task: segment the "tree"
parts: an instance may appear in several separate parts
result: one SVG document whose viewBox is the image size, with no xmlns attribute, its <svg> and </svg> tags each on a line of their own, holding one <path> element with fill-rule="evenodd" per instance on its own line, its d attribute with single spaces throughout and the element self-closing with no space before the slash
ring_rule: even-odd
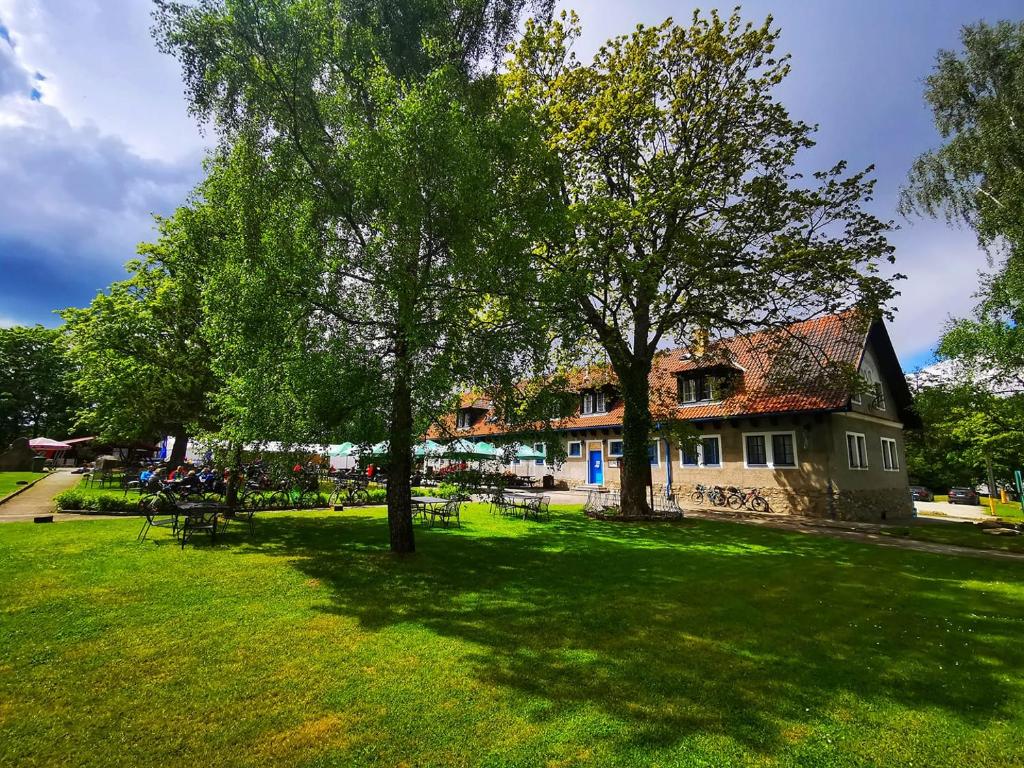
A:
<svg viewBox="0 0 1024 768">
<path fill-rule="evenodd" d="M 572 231 L 565 240 L 547 243 L 540 256 L 545 270 L 565 291 L 555 307 L 571 323 L 581 319 L 608 356 L 624 399 L 622 505 L 624 514 L 644 514 L 651 418 L 649 376 L 658 347 L 672 337 L 683 343 L 740 331 L 780 329 L 796 321 L 856 307 L 868 316 L 878 314 L 894 293 L 890 283 L 877 274 L 878 264 L 893 257 L 884 235 L 889 226 L 861 209 L 873 189 L 867 171 L 846 175 L 844 162 L 814 175 L 810 185 L 793 169 L 798 151 L 812 146 L 813 128 L 792 118 L 772 93 L 789 71 L 788 57 L 775 55 L 778 33 L 768 20 L 760 28 L 712 13 L 708 18 L 695 14 L 689 28 L 669 21 L 609 40 L 586 67 L 577 61 L 570 47 L 581 32 L 576 17 L 564 14 L 555 23 L 528 22 L 524 38 L 514 51 L 505 82 L 511 100 L 531 109 L 562 169 L 558 194 L 567 207 Z"/>
<path fill-rule="evenodd" d="M 201 332 L 204 320 L 200 301 L 202 274 L 182 263 L 189 246 L 179 215 L 161 222 L 161 237 L 154 243 L 140 246 L 141 259 L 128 262 L 129 279 L 113 283 L 107 292 L 97 295 L 88 307 L 63 309 L 65 350 L 77 368 L 74 388 L 84 404 L 79 421 L 109 440 L 152 440 L 168 433 L 176 438 L 170 461 L 174 466 L 184 460 L 189 435 L 196 429 L 209 428 L 216 422 L 211 400 L 220 385 L 210 366 L 211 352 Z"/>
<path fill-rule="evenodd" d="M 975 383 L 946 383 L 928 382 L 914 392 L 915 410 L 921 415 L 923 430 L 908 433 L 907 447 L 908 471 L 913 478 L 939 492 L 954 486 L 973 486 L 983 481 L 987 483 L 987 462 L 991 459 L 997 483 L 1010 483 L 1024 449 L 1024 395 L 1001 396 Z"/>
<path fill-rule="evenodd" d="M 500 366 L 514 371 L 548 343 L 535 314 L 518 311 L 518 296 L 527 295 L 534 276 L 528 257 L 540 222 L 548 215 L 543 186 L 528 177 L 540 146 L 522 113 L 501 109 L 495 79 L 488 69 L 515 28 L 527 0 L 301 0 L 209 0 L 196 5 L 159 1 L 155 29 L 160 46 L 181 60 L 192 110 L 215 126 L 222 140 L 218 177 L 205 195 L 230 202 L 233 221 L 224 231 L 237 234 L 232 272 L 239 276 L 234 313 L 241 329 L 265 311 L 276 317 L 300 368 L 303 349 L 331 357 L 347 381 L 376 382 L 379 395 L 368 394 L 361 407 L 381 415 L 390 439 L 387 499 L 391 550 L 414 551 L 409 480 L 413 437 L 450 401 L 453 387 Z M 239 194 L 259 183 L 256 205 Z M 232 384 L 253 391 L 242 372 Z"/>
<path fill-rule="evenodd" d="M 71 436 L 74 423 L 74 414 L 77 404 L 71 385 L 72 368 L 58 344 L 60 331 L 37 325 L 0 328 L 0 450 L 5 449 L 15 438 L 47 436 L 58 439 Z"/>
<path fill-rule="evenodd" d="M 1024 125 L 1024 22 L 1002 21 L 992 25 L 983 22 L 962 28 L 962 51 L 939 51 L 934 71 L 926 80 L 925 96 L 943 141 L 940 147 L 922 154 L 914 163 L 901 199 L 902 213 L 945 217 L 951 224 L 965 224 L 975 230 L 980 244 L 1003 262 L 980 291 L 980 300 L 972 318 L 955 321 L 948 327 L 938 351 L 941 357 L 956 359 L 994 379 L 999 388 L 1021 392 L 1024 381 L 1024 264 L 1024 143 L 1020 126 Z"/>
</svg>

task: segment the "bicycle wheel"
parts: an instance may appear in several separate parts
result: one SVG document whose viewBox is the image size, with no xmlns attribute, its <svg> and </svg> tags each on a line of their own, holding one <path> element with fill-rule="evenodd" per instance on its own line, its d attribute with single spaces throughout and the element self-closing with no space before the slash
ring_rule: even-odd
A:
<svg viewBox="0 0 1024 768">
<path fill-rule="evenodd" d="M 354 490 L 351 494 L 352 501 L 356 504 L 364 505 L 369 502 L 369 495 L 367 490 L 363 488 L 359 488 Z"/>
<path fill-rule="evenodd" d="M 693 491 L 690 496 L 691 501 L 697 504 L 704 504 L 704 494 L 700 491 Z"/>
<path fill-rule="evenodd" d="M 743 505 L 743 497 L 737 493 L 733 493 L 728 496 L 727 504 L 731 509 L 735 510 L 739 510 Z"/>
<path fill-rule="evenodd" d="M 767 500 L 760 496 L 755 496 L 751 499 L 750 506 L 753 511 L 761 513 L 768 512 L 769 506 Z"/>
<path fill-rule="evenodd" d="M 720 489 L 716 489 L 711 492 L 710 499 L 714 506 L 719 507 L 725 507 L 727 503 L 727 498 L 724 492 Z"/>
</svg>

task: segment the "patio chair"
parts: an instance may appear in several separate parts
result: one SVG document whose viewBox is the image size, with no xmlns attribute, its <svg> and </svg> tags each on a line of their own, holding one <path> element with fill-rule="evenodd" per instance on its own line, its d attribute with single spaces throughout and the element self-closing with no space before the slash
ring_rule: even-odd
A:
<svg viewBox="0 0 1024 768">
<path fill-rule="evenodd" d="M 145 519 L 142 528 L 137 536 L 137 542 L 144 542 L 151 527 L 162 527 L 171 528 L 173 533 L 177 534 L 177 514 L 172 501 L 161 495 L 144 496 L 139 502 L 138 509 Z"/>
<path fill-rule="evenodd" d="M 492 492 L 489 499 L 489 511 L 492 515 L 501 511 L 505 503 L 504 491 L 504 487 L 498 485 Z"/>
<path fill-rule="evenodd" d="M 189 509 L 183 516 L 183 521 L 179 527 L 178 532 L 182 550 L 190 538 L 197 532 L 210 533 L 211 543 L 216 539 L 217 517 L 220 511 L 219 507 L 209 507 L 196 507 Z"/>
<path fill-rule="evenodd" d="M 434 508 L 430 510 L 430 526 L 434 527 L 435 521 L 439 519 L 445 528 L 449 527 L 452 519 L 454 519 L 459 528 L 461 527 L 460 514 L 461 501 L 453 498 L 442 506 Z"/>
</svg>

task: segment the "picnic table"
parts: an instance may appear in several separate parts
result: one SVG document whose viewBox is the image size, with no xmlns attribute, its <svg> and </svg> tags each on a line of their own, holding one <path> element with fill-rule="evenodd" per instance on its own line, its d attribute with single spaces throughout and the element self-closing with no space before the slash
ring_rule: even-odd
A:
<svg viewBox="0 0 1024 768">
<path fill-rule="evenodd" d="M 518 480 L 532 489 L 537 482 L 538 482 L 538 478 L 531 476 L 519 476 Z"/>
</svg>

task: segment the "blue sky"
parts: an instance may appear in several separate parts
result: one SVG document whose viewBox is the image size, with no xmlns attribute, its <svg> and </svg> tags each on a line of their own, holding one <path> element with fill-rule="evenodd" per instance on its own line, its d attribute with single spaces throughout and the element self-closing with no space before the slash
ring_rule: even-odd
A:
<svg viewBox="0 0 1024 768">
<path fill-rule="evenodd" d="M 150 4 L 144 0 L 0 0 L 0 323 L 56 323 L 53 308 L 87 303 L 96 292 L 123 275 L 122 264 L 133 256 L 136 243 L 153 235 L 152 214 L 170 214 L 199 178 L 206 140 L 187 114 L 177 64 L 155 51 L 148 33 Z M 793 75 L 780 89 L 780 97 L 795 116 L 820 125 L 817 147 L 802 160 L 807 170 L 847 159 L 853 168 L 876 164 L 879 184 L 872 210 L 881 217 L 894 219 L 898 190 L 914 157 L 939 141 L 922 98 L 922 79 L 929 73 L 938 48 L 957 48 L 960 26 L 980 19 L 1021 18 L 1024 14 L 1020 0 L 843 0 L 756 2 L 743 3 L 742 15 L 758 22 L 770 13 L 782 31 L 781 49 L 793 53 Z M 943 221 L 903 221 L 891 240 L 897 247 L 897 269 L 910 277 L 901 284 L 897 318 L 889 328 L 906 369 L 927 362 L 946 319 L 969 312 L 978 283 L 977 272 L 988 267 L 970 232 L 948 228 Z M 665 1 L 578 0 L 565 6 L 578 10 L 585 29 L 578 53 L 585 59 L 605 38 L 672 16 L 685 23 L 696 5 Z M 726 14 L 734 3 L 720 5 Z"/>
</svg>

